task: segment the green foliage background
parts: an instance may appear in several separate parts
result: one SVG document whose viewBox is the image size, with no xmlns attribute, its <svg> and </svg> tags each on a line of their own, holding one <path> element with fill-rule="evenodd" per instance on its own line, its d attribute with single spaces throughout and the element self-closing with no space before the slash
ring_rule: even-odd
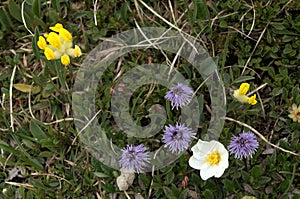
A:
<svg viewBox="0 0 300 199">
<path fill-rule="evenodd" d="M 136 27 L 136 23 L 143 27 L 171 27 L 148 9 L 139 1 L 125 1 L 117 0 L 99 1 L 95 6 L 93 1 L 37 0 L 18 1 L 8 0 L 0 2 L 0 85 L 1 89 L 0 130 L 0 194 L 3 198 L 126 198 L 124 192 L 119 191 L 116 184 L 116 178 L 120 172 L 106 167 L 88 153 L 78 139 L 72 116 L 71 94 L 75 76 L 81 62 L 87 54 L 105 38 Z M 199 40 L 218 64 L 226 89 L 228 105 L 227 116 L 250 125 L 256 129 L 269 141 L 288 150 L 300 153 L 300 123 L 294 122 L 288 117 L 288 111 L 293 103 L 300 105 L 299 85 L 300 81 L 300 2 L 284 0 L 272 1 L 229 1 L 176 0 L 171 2 L 172 10 L 168 1 L 143 1 L 165 19 Z M 128 193 L 132 198 L 139 194 L 145 198 L 241 198 L 247 194 L 260 198 L 300 198 L 300 176 L 299 157 L 274 149 L 261 140 L 259 150 L 251 160 L 241 161 L 230 157 L 230 166 L 220 179 L 213 178 L 206 181 L 201 180 L 199 172 L 190 168 L 187 162 L 192 153 L 189 151 L 174 163 L 159 171 L 137 175 L 133 185 L 129 188 Z M 81 58 L 73 59 L 69 68 L 61 67 L 59 63 L 47 61 L 36 45 L 37 38 L 40 34 L 49 32 L 48 27 L 60 22 L 73 34 L 74 42 L 81 47 L 84 54 Z M 96 105 L 103 110 L 100 123 L 106 130 L 108 134 L 120 147 L 132 142 L 142 140 L 128 140 L 126 136 L 115 130 L 110 111 L 110 93 L 115 83 L 116 71 L 112 65 L 99 85 Z M 157 102 L 166 103 L 163 98 L 166 88 L 156 87 L 152 92 L 146 85 L 137 93 L 133 102 L 135 108 L 131 110 L 132 117 L 142 123 L 148 107 Z M 153 63 L 167 63 L 159 51 L 149 50 L 129 54 L 122 62 L 122 73 L 140 64 L 148 63 L 150 56 Z M 253 90 L 265 84 L 258 92 L 258 104 L 254 106 L 242 105 L 233 99 L 231 95 L 232 90 L 237 89 L 242 82 L 249 82 Z M 198 139 L 205 133 L 210 116 L 207 106 L 210 102 L 207 90 L 203 87 L 198 92 L 201 111 L 201 125 L 198 130 Z M 198 74 L 182 60 L 176 62 L 176 69 L 191 80 L 191 84 L 195 90 L 202 82 Z M 220 139 L 224 145 L 228 145 L 231 137 L 245 129 L 241 126 L 227 121 Z M 14 84 L 23 84 L 22 88 L 13 87 L 11 96 L 10 89 L 12 79 Z M 15 168 L 19 169 L 18 175 L 11 175 Z M 144 105 L 144 95 L 151 92 Z M 176 121 L 176 114 L 168 120 Z M 10 110 L 12 110 L 13 121 L 12 125 Z M 188 178 L 187 186 L 182 184 Z"/>
</svg>

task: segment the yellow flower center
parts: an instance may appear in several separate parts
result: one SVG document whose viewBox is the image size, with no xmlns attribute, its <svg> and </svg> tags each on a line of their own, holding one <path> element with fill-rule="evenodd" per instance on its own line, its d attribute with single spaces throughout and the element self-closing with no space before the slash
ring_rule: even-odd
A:
<svg viewBox="0 0 300 199">
<path fill-rule="evenodd" d="M 239 92 L 241 95 L 246 95 L 247 91 L 248 92 L 250 85 L 251 84 L 245 83 L 243 83 L 240 85 Z"/>
<path fill-rule="evenodd" d="M 213 152 L 211 153 L 207 156 L 205 161 L 210 164 L 213 165 L 215 165 L 219 163 L 221 158 L 220 159 L 220 154 L 217 152 Z"/>
</svg>

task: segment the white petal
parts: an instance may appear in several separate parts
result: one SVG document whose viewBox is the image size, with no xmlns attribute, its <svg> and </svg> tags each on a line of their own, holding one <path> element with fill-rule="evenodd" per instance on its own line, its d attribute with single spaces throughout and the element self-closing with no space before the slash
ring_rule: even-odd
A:
<svg viewBox="0 0 300 199">
<path fill-rule="evenodd" d="M 200 170 L 205 170 L 211 167 L 212 166 L 204 161 L 206 160 L 203 160 L 201 165 L 200 168 L 201 166 Z"/>
<path fill-rule="evenodd" d="M 193 156 L 189 159 L 189 164 L 192 168 L 200 170 L 201 166 L 201 165 L 200 161 Z"/>
<path fill-rule="evenodd" d="M 200 176 L 203 180 L 207 180 L 209 178 L 214 176 L 214 172 L 211 171 L 211 167 L 207 169 L 204 169 L 200 170 Z"/>
<path fill-rule="evenodd" d="M 210 143 L 210 142 L 203 141 L 199 139 L 196 145 L 195 145 L 190 149 L 193 151 L 193 155 L 198 159 L 200 159 L 202 157 L 207 155 L 211 151 L 211 147 L 212 147 Z"/>
<path fill-rule="evenodd" d="M 227 158 L 225 157 L 221 157 L 221 160 L 218 166 L 225 169 L 229 167 L 229 165 L 228 156 Z"/>
<path fill-rule="evenodd" d="M 222 168 L 220 167 L 216 170 L 215 170 L 214 174 L 215 172 L 214 176 L 218 178 L 222 176 L 225 170 L 225 168 Z"/>
</svg>

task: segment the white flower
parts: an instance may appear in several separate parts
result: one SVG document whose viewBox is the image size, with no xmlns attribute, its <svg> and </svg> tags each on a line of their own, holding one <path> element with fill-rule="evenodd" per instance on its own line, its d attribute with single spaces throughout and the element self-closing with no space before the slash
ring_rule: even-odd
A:
<svg viewBox="0 0 300 199">
<path fill-rule="evenodd" d="M 189 164 L 192 168 L 200 170 L 200 175 L 203 180 L 207 180 L 209 178 L 213 176 L 217 177 L 217 178 L 222 176 L 226 168 L 228 168 L 229 164 L 228 160 L 229 156 L 228 152 L 224 146 L 224 145 L 217 141 L 213 140 L 209 142 L 203 141 L 199 139 L 198 143 L 190 149 L 193 151 L 193 155 L 189 160 Z"/>
</svg>

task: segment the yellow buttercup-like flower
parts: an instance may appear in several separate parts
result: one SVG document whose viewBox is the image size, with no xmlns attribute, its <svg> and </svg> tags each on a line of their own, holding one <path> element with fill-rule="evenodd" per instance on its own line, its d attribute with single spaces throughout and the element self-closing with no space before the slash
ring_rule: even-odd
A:
<svg viewBox="0 0 300 199">
<path fill-rule="evenodd" d="M 250 87 L 250 84 L 246 83 L 242 83 L 239 88 L 240 89 L 234 90 L 233 96 L 239 101 L 243 103 L 248 103 L 252 105 L 254 105 L 258 102 L 256 100 L 256 96 L 254 93 L 254 95 L 250 97 L 249 98 L 246 94 L 248 91 Z"/>
<path fill-rule="evenodd" d="M 299 104 L 298 108 L 296 104 L 293 104 L 292 107 L 291 111 L 290 109 L 289 112 L 291 114 L 287 115 L 295 122 L 296 122 L 300 123 L 300 106 Z"/>
<path fill-rule="evenodd" d="M 38 47 L 42 50 L 44 50 L 45 57 L 49 60 L 60 59 L 61 63 L 66 66 L 70 64 L 70 57 L 80 57 L 82 54 L 80 47 L 76 44 L 73 49 L 72 47 L 73 43 L 72 42 L 72 35 L 69 31 L 64 28 L 62 24 L 58 23 L 54 25 L 56 26 L 50 27 L 50 30 L 55 31 L 48 34 L 46 32 L 43 36 L 39 36 L 39 39 L 37 43 Z"/>
</svg>

